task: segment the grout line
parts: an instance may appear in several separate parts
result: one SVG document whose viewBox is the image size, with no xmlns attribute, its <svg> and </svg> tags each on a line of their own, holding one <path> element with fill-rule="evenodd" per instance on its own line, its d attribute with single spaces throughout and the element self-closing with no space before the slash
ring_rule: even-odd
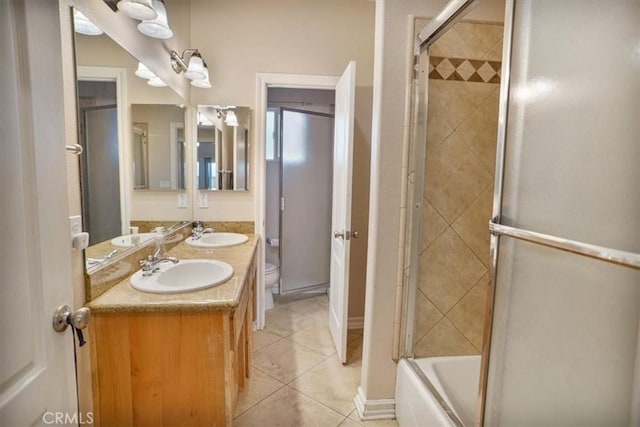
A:
<svg viewBox="0 0 640 427">
<path fill-rule="evenodd" d="M 330 407 L 326 404 L 318 400 L 314 397 L 300 390 L 289 384 L 287 386 L 291 388 L 297 392 L 305 396 L 328 409 L 332 410 L 332 411 L 337 413 L 341 416 L 349 417 L 349 415 L 345 415 L 335 409 Z M 357 387 L 355 391 L 354 389 L 354 397 L 357 393 Z M 349 413 L 350 414 L 355 410 L 355 406 Z"/>
<path fill-rule="evenodd" d="M 236 415 L 234 415 L 233 420 L 234 420 L 241 416 L 242 415 L 247 413 L 264 401 L 271 397 L 288 385 L 285 384 L 280 382 L 280 386 L 275 390 L 271 393 L 265 396 L 250 406 L 240 413 Z"/>
</svg>

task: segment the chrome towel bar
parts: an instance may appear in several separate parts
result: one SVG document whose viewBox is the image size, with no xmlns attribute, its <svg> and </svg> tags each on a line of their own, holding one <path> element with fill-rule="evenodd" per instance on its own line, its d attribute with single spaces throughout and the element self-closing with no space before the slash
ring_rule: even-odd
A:
<svg viewBox="0 0 640 427">
<path fill-rule="evenodd" d="M 545 246 L 604 261 L 635 269 L 640 269 L 640 254 L 613 249 L 545 234 L 504 225 L 498 223 L 496 217 L 489 221 L 490 233 L 497 236 L 506 236 Z"/>
</svg>

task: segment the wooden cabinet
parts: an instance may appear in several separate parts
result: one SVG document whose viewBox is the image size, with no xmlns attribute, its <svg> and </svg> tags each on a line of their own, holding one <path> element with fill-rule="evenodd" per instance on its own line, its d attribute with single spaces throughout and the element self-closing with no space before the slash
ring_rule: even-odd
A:
<svg viewBox="0 0 640 427">
<path fill-rule="evenodd" d="M 97 312 L 93 314 L 90 340 L 92 348 L 92 371 L 95 425 L 100 426 L 227 426 L 231 425 L 238 392 L 250 375 L 256 270 L 255 259 L 251 265 L 235 309 L 200 311 L 195 305 L 193 311 L 120 312 Z"/>
</svg>

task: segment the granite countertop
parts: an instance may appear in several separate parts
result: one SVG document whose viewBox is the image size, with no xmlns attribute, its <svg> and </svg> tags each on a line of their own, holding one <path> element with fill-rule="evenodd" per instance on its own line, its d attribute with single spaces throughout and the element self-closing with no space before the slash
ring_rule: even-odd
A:
<svg viewBox="0 0 640 427">
<path fill-rule="evenodd" d="M 234 274 L 231 279 L 221 285 L 210 288 L 192 292 L 165 294 L 158 294 L 142 292 L 130 287 L 129 276 L 102 295 L 86 304 L 93 312 L 169 312 L 227 310 L 235 308 L 239 303 L 239 299 L 259 240 L 258 236 L 248 235 L 249 239 L 245 244 L 223 248 L 200 248 L 192 247 L 183 242 L 167 252 L 166 256 L 172 256 L 182 259 L 214 259 L 226 262 L 234 268 Z"/>
</svg>

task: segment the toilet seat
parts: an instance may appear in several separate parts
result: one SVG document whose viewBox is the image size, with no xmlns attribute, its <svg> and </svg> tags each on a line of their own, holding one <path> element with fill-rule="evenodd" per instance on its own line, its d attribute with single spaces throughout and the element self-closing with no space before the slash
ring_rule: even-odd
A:
<svg viewBox="0 0 640 427">
<path fill-rule="evenodd" d="M 273 308 L 274 304 L 271 288 L 279 282 L 279 271 L 277 266 L 269 263 L 265 263 L 265 286 L 266 290 L 265 295 L 265 309 L 267 310 Z"/>
</svg>

